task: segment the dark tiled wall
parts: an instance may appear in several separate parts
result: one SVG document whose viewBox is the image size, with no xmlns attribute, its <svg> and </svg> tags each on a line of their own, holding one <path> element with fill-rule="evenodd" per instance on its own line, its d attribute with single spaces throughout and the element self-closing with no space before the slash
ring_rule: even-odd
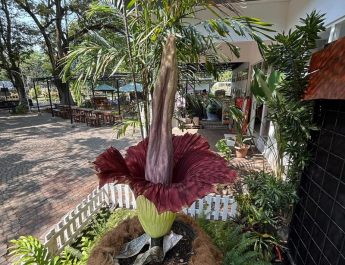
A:
<svg viewBox="0 0 345 265">
<path fill-rule="evenodd" d="M 345 101 L 329 100 L 316 102 L 315 111 L 315 120 L 320 130 L 313 133 L 310 145 L 310 149 L 312 157 L 310 164 L 304 171 L 302 175 L 299 192 L 300 200 L 295 209 L 295 212 L 290 226 L 289 247 L 292 258 L 297 265 L 345 265 L 345 162 Z"/>
</svg>

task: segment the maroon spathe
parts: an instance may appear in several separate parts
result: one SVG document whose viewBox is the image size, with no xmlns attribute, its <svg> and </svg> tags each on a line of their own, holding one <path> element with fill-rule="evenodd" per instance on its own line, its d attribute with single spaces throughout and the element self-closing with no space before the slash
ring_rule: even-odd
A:
<svg viewBox="0 0 345 265">
<path fill-rule="evenodd" d="M 236 176 L 236 172 L 228 167 L 226 161 L 221 157 L 209 149 L 209 145 L 206 139 L 197 134 L 186 134 L 182 136 L 173 136 L 173 171 L 171 184 L 153 183 L 145 179 L 145 172 L 148 143 L 148 139 L 146 139 L 135 146 L 130 147 L 125 158 L 123 158 L 119 151 L 112 147 L 107 150 L 98 157 L 94 163 L 96 168 L 100 187 L 107 183 L 114 182 L 128 184 L 135 194 L 135 196 L 143 195 L 152 202 L 154 203 L 160 213 L 169 210 L 169 211 L 178 212 L 184 207 L 191 205 L 195 200 L 204 196 L 214 191 L 214 184 L 219 183 L 232 183 Z"/>
<path fill-rule="evenodd" d="M 151 141 L 148 144 L 148 148 L 146 162 L 146 169 L 145 176 L 146 180 L 153 183 L 170 184 L 172 180 L 173 161 L 172 132 L 172 119 L 174 102 L 177 86 L 177 72 L 176 49 L 175 36 L 172 35 L 168 37 L 162 56 L 159 73 L 153 94 L 152 103 L 152 123 L 150 129 L 150 137 Z"/>
<path fill-rule="evenodd" d="M 215 183 L 232 183 L 236 175 L 235 171 L 229 169 L 226 162 L 223 158 L 209 150 L 209 145 L 206 140 L 199 135 L 187 134 L 183 136 L 172 136 L 172 118 L 175 94 L 177 87 L 177 69 L 175 36 L 169 36 L 162 55 L 160 69 L 153 95 L 152 107 L 153 111 L 150 137 L 141 142 L 137 145 L 129 148 L 125 160 L 119 151 L 112 147 L 99 156 L 95 161 L 95 165 L 99 178 L 100 187 L 109 182 L 127 183 L 137 196 L 143 195 L 155 205 L 159 212 L 170 211 L 177 212 L 193 203 L 197 199 L 213 191 Z"/>
</svg>

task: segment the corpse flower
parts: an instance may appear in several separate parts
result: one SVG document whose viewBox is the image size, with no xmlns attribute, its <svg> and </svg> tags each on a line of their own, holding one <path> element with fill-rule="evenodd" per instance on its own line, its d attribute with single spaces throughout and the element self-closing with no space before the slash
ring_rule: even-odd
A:
<svg viewBox="0 0 345 265">
<path fill-rule="evenodd" d="M 207 140 L 198 134 L 186 134 L 182 136 L 172 136 L 172 116 L 174 100 L 177 86 L 177 70 L 175 36 L 169 36 L 163 52 L 160 69 L 153 96 L 153 114 L 149 137 L 138 144 L 129 148 L 124 158 L 119 151 L 112 147 L 96 158 L 95 164 L 100 186 L 113 182 L 129 184 L 136 197 L 138 217 L 145 232 L 150 236 L 153 243 L 161 244 L 159 239 L 169 232 L 175 217 L 175 213 L 180 211 L 184 207 L 191 205 L 196 199 L 200 198 L 213 191 L 215 183 L 232 183 L 237 173 L 229 169 L 225 160 L 211 150 Z"/>
</svg>

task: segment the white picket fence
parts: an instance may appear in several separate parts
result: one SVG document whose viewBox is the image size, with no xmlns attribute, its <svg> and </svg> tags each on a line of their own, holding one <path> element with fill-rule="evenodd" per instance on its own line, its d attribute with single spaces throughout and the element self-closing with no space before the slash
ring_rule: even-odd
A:
<svg viewBox="0 0 345 265">
<path fill-rule="evenodd" d="M 119 208 L 136 209 L 136 204 L 134 195 L 128 185 L 120 185 L 108 184 L 100 189 L 96 189 L 83 200 L 77 207 L 62 218 L 60 222 L 55 225 L 44 237 L 44 244 L 47 246 L 51 253 L 58 253 L 62 251 L 64 247 L 72 242 L 79 235 L 81 230 L 88 224 L 93 214 L 97 213 L 102 206 L 108 206 L 114 208 Z M 202 213 L 208 220 L 228 220 L 236 215 L 237 204 L 233 198 L 229 196 L 212 195 L 208 195 L 201 199 L 197 200 L 188 208 L 183 209 L 184 213 L 191 216 L 196 217 L 200 216 Z"/>
</svg>

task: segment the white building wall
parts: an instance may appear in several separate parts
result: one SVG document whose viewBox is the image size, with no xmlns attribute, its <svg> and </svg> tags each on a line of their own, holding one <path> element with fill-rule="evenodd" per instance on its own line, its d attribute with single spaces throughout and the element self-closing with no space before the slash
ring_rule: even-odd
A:
<svg viewBox="0 0 345 265">
<path fill-rule="evenodd" d="M 240 15 L 248 16 L 258 18 L 265 22 L 273 24 L 272 29 L 278 32 L 284 30 L 286 26 L 287 16 L 287 11 L 289 3 L 289 0 L 263 0 L 259 1 L 253 1 L 240 4 L 236 5 Z M 195 19 L 188 19 L 186 22 L 197 26 L 198 31 L 205 35 L 209 35 L 209 34 L 200 23 L 203 20 L 215 18 L 214 14 L 208 10 L 204 10 L 197 12 Z M 228 40 L 228 41 L 235 42 L 240 42 L 251 41 L 251 39 L 247 37 L 239 37 L 234 32 Z M 236 14 L 232 13 L 228 9 L 222 8 L 223 13 L 222 17 L 236 16 Z M 268 35 L 274 36 L 274 33 L 268 33 Z M 264 40 L 268 38 L 263 37 Z"/>
<path fill-rule="evenodd" d="M 314 10 L 319 11 L 326 14 L 325 19 L 325 23 L 326 27 L 342 18 L 345 18 L 345 0 L 291 0 L 288 6 L 287 13 L 287 19 L 286 30 L 292 28 L 299 23 L 299 19 L 305 17 L 307 13 L 311 13 Z"/>
</svg>

